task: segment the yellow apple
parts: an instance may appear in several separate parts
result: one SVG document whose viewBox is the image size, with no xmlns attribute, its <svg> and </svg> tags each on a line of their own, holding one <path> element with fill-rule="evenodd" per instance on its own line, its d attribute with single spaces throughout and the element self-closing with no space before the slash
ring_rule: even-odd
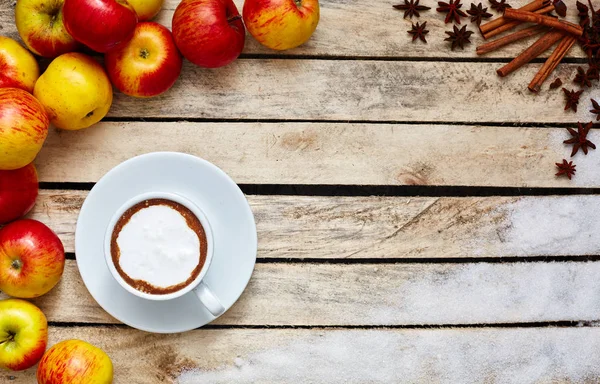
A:
<svg viewBox="0 0 600 384">
<path fill-rule="evenodd" d="M 19 88 L 31 93 L 35 83 L 39 75 L 39 68 L 37 62 L 31 53 L 14 40 L 0 35 L 0 88 L 11 87 Z"/>
<path fill-rule="evenodd" d="M 164 0 L 127 0 L 128 3 L 133 7 L 136 12 L 138 16 L 138 21 L 145 21 L 150 20 L 156 16 L 161 9 L 163 4 Z"/>
<path fill-rule="evenodd" d="M 53 60 L 35 84 L 34 94 L 45 108 L 50 118 L 51 123 L 56 127 L 68 130 L 76 130 L 86 128 L 100 121 L 108 112 L 112 103 L 113 96 L 111 83 L 103 67 L 90 57 L 80 53 L 66 53 Z"/>
<path fill-rule="evenodd" d="M 319 21 L 320 11 L 318 0 L 245 0 L 243 8 L 243 21 L 251 35 L 261 44 L 275 50 L 287 50 L 298 46 L 306 42 L 311 36 L 315 30 Z"/>
<path fill-rule="evenodd" d="M 15 23 L 18 31 L 26 46 L 34 53 L 43 57 L 52 58 L 64 53 L 75 51 L 81 46 L 67 31 L 63 23 L 63 14 L 62 12 L 64 0 L 17 0 L 15 8 Z"/>
<path fill-rule="evenodd" d="M 7 299 L 5 300 L 0 300 L 0 368 L 15 370 L 23 370 L 31 367 L 37 363 L 44 353 L 47 344 L 48 334 L 47 319 L 40 309 L 34 305 L 26 301 L 18 299 Z"/>
<path fill-rule="evenodd" d="M 32 162 L 40 150 L 47 136 L 49 123 L 47 115 L 43 105 L 30 94 L 23 90 L 16 88 L 0 88 L 0 170 L 13 170 L 21 168 Z"/>
<path fill-rule="evenodd" d="M 108 355 L 99 348 L 86 342 L 79 340 L 65 340 L 51 347 L 43 356 L 39 364 L 36 376 L 39 384 L 108 384 L 112 383 L 113 377 L 113 365 Z"/>
</svg>

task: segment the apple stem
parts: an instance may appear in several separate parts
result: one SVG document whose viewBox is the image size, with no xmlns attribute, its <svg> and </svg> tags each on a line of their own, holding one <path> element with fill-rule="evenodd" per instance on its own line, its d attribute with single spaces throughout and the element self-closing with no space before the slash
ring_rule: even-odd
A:
<svg viewBox="0 0 600 384">
<path fill-rule="evenodd" d="M 301 7 L 302 5 L 302 0 L 294 0 L 295 3 L 297 7 Z"/>
<path fill-rule="evenodd" d="M 242 16 L 238 14 L 239 15 L 236 15 L 232 17 L 227 20 L 229 24 L 230 23 L 233 22 L 242 18 Z"/>
<path fill-rule="evenodd" d="M 16 259 L 11 262 L 11 266 L 12 268 L 17 270 L 21 269 L 22 265 L 22 262 L 20 260 Z"/>
<path fill-rule="evenodd" d="M 0 345 L 6 342 L 13 341 L 16 334 L 12 332 L 9 331 L 8 334 L 8 338 L 3 340 L 0 340 Z"/>
</svg>

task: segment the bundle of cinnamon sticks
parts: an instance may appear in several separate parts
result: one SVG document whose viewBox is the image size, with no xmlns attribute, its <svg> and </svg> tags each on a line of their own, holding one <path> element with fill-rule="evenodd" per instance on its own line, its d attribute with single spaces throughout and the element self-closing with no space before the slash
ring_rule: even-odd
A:
<svg viewBox="0 0 600 384">
<path fill-rule="evenodd" d="M 528 86 L 529 90 L 533 92 L 538 92 L 542 85 L 569 51 L 576 41 L 583 33 L 583 28 L 578 25 L 546 15 L 556 9 L 550 0 L 535 0 L 530 3 L 518 9 L 507 8 L 503 16 L 480 26 L 480 30 L 485 40 L 512 29 L 524 23 L 533 23 L 534 25 L 477 47 L 477 54 L 480 55 L 491 52 L 512 43 L 528 37 L 543 33 L 539 39 L 509 63 L 497 70 L 498 75 L 507 76 L 540 55 L 559 41 L 558 45 Z"/>
</svg>

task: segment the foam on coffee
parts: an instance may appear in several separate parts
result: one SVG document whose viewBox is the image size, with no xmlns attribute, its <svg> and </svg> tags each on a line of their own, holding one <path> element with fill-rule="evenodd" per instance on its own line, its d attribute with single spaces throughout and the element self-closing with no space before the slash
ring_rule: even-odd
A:
<svg viewBox="0 0 600 384">
<path fill-rule="evenodd" d="M 121 277 L 131 286 L 143 292 L 154 294 L 165 294 L 175 292 L 190 284 L 199 274 L 206 258 L 207 248 L 205 232 L 198 218 L 186 207 L 170 200 L 162 199 L 150 199 L 135 205 L 127 210 L 116 223 L 111 240 L 111 255 L 114 264 Z"/>
</svg>

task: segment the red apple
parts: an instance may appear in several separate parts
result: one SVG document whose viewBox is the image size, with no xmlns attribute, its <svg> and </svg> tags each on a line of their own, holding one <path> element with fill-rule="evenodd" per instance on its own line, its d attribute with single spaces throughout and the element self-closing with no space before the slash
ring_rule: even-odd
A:
<svg viewBox="0 0 600 384">
<path fill-rule="evenodd" d="M 243 50 L 245 38 L 245 30 L 237 8 L 232 0 L 183 0 L 177 7 L 173 16 L 172 25 L 173 36 L 176 44 L 183 56 L 193 63 L 202 67 L 213 68 L 224 66 L 235 60 Z"/>
<path fill-rule="evenodd" d="M 65 340 L 51 347 L 43 356 L 39 364 L 36 376 L 38 384 L 111 384 L 113 379 L 113 365 L 108 355 L 101 349 L 81 340 Z"/>
<path fill-rule="evenodd" d="M 0 88 L 5 88 L 9 87 L 22 89 L 32 94 L 34 85 L 39 75 L 39 68 L 36 60 L 30 52 L 14 40 L 0 35 Z"/>
<path fill-rule="evenodd" d="M 62 18 L 62 9 L 64 0 L 17 0 L 15 8 L 15 20 L 17 29 L 23 41 L 31 51 L 38 55 L 51 58 L 58 56 L 64 53 L 71 52 L 77 50 L 80 46 L 66 30 Z"/>
<path fill-rule="evenodd" d="M 133 37 L 130 41 L 119 45 L 105 54 L 105 63 L 108 74 L 114 86 L 127 95 L 142 97 L 149 97 L 158 95 L 168 90 L 176 81 L 181 71 L 182 59 L 173 40 L 171 33 L 167 28 L 154 22 L 142 22 L 137 24 Z"/>
<path fill-rule="evenodd" d="M 40 309 L 34 305 L 26 301 L 17 299 L 0 300 L 0 368 L 15 370 L 23 370 L 31 367 L 37 363 L 43 355 L 47 345 L 48 334 L 47 319 Z"/>
<path fill-rule="evenodd" d="M 0 88 L 0 170 L 12 170 L 21 168 L 32 162 L 40 150 L 48 134 L 49 118 L 43 105 L 33 96 L 25 91 L 15 88 Z"/>
<path fill-rule="evenodd" d="M 0 225 L 4 224 L 21 217 L 28 213 L 34 205 L 38 194 L 38 179 L 36 169 L 32 162 L 30 164 L 22 168 L 14 170 L 0 170 Z"/>
<path fill-rule="evenodd" d="M 40 296 L 51 290 L 58 282 L 63 272 L 65 261 L 64 247 L 60 240 L 54 232 L 41 222 L 29 219 L 21 219 L 13 222 L 0 229 L 0 290 L 11 296 L 22 298 L 32 298 Z"/>
<path fill-rule="evenodd" d="M 311 36 L 315 30 L 319 21 L 320 11 L 318 0 L 245 0 L 243 8 L 243 20 L 251 35 L 261 44 L 272 49 L 279 50 L 291 49 L 305 43 Z"/>
<path fill-rule="evenodd" d="M 108 51 L 119 43 L 128 41 L 132 36 L 138 19 L 134 8 L 124 0 L 65 0 L 63 11 L 63 18 L 67 31 L 78 41 L 84 44 L 95 51 L 103 53 Z"/>
</svg>

